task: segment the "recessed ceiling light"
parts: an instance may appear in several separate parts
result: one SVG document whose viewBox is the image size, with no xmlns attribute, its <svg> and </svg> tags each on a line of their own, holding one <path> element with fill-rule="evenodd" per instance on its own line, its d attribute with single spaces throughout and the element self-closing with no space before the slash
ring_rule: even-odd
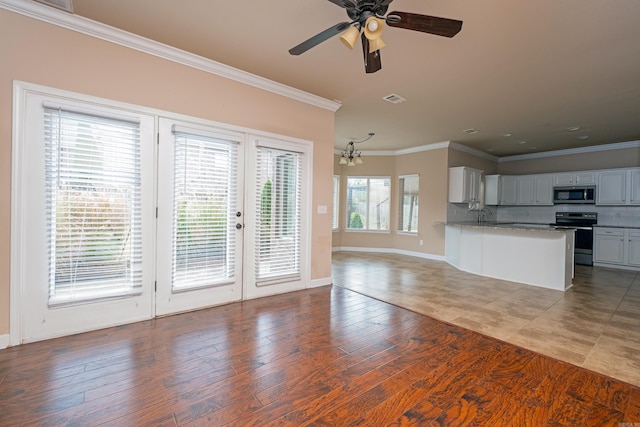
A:
<svg viewBox="0 0 640 427">
<path fill-rule="evenodd" d="M 522 145 L 527 143 L 527 141 L 520 141 L 517 143 Z"/>
<path fill-rule="evenodd" d="M 589 136 L 587 135 L 581 135 L 576 138 L 580 140 L 585 140 L 589 138 Z"/>
<path fill-rule="evenodd" d="M 533 146 L 528 148 L 531 150 L 537 150 L 537 147 Z"/>
<path fill-rule="evenodd" d="M 504 133 L 500 135 L 504 137 L 509 137 L 513 135 L 510 133 Z"/>
<path fill-rule="evenodd" d="M 473 128 L 470 128 L 462 131 L 465 133 L 470 134 L 475 134 L 479 132 L 479 131 Z"/>
<path fill-rule="evenodd" d="M 571 127 L 567 127 L 566 130 L 572 132 L 577 131 L 581 128 L 578 126 L 573 126 Z"/>
<path fill-rule="evenodd" d="M 492 152 L 496 150 L 494 148 L 490 148 L 485 151 Z"/>
</svg>

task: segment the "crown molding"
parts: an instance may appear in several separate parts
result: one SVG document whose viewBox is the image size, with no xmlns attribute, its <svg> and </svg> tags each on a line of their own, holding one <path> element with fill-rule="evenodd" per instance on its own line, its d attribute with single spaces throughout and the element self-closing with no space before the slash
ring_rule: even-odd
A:
<svg viewBox="0 0 640 427">
<path fill-rule="evenodd" d="M 626 142 L 607 144 L 568 149 L 543 152 L 509 156 L 499 158 L 498 162 L 504 162 L 535 159 L 541 158 L 588 153 L 632 148 L 640 148 L 640 141 L 630 141 Z"/>
<path fill-rule="evenodd" d="M 450 148 L 460 151 L 488 160 L 492 161 L 497 162 L 499 161 L 499 157 L 492 155 L 486 153 L 482 151 L 468 147 L 459 143 L 451 142 L 450 144 Z"/>
<path fill-rule="evenodd" d="M 400 155 L 411 154 L 426 151 L 428 151 L 450 147 L 451 143 L 449 140 L 444 142 L 434 143 L 420 146 L 397 150 L 395 154 Z"/>
<path fill-rule="evenodd" d="M 125 31 L 76 15 L 65 12 L 49 6 L 26 0 L 0 0 L 0 8 L 47 23 L 132 49 L 193 68 L 267 91 L 334 112 L 342 106 L 340 102 L 332 101 L 318 96 L 226 65 Z"/>
<path fill-rule="evenodd" d="M 484 153 L 451 141 L 446 141 L 444 142 L 435 143 L 419 146 L 396 150 L 359 150 L 363 155 L 374 156 L 396 156 L 440 149 L 445 148 L 453 148 L 458 150 L 467 152 L 474 155 L 496 161 L 498 157 L 491 156 Z M 334 154 L 340 155 L 343 150 L 335 149 Z"/>
</svg>

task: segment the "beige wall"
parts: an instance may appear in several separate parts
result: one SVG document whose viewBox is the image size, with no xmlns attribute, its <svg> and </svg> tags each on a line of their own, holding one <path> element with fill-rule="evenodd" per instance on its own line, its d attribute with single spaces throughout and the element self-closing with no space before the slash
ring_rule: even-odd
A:
<svg viewBox="0 0 640 427">
<path fill-rule="evenodd" d="M 311 279 L 323 279 L 331 277 L 331 215 L 318 215 L 316 205 L 332 205 L 332 192 L 334 113 L 330 111 L 129 49 L 0 9 L 0 27 L 3 35 L 0 39 L 0 335 L 9 333 L 10 245 L 10 202 L 12 119 L 12 86 L 14 80 L 18 80 L 164 110 L 215 121 L 314 141 L 314 163 L 311 272 Z"/>
<path fill-rule="evenodd" d="M 498 172 L 505 175 L 515 175 L 558 172 L 573 171 L 607 169 L 633 167 L 640 167 L 640 147 L 629 148 L 559 156 L 513 161 L 504 161 L 499 163 Z"/>
<path fill-rule="evenodd" d="M 481 158 L 465 152 L 454 149 L 450 149 L 448 163 L 449 167 L 454 167 L 465 166 L 484 171 L 485 176 L 497 173 L 498 169 L 498 163 L 495 161 Z"/>
<path fill-rule="evenodd" d="M 340 219 L 340 230 L 333 233 L 333 247 L 349 247 L 385 249 L 390 248 L 440 256 L 444 256 L 444 228 L 440 223 L 446 220 L 447 201 L 448 149 L 444 148 L 397 156 L 383 156 L 363 155 L 365 164 L 352 167 L 338 164 L 339 156 L 334 156 L 335 173 L 341 177 L 340 201 L 339 211 Z M 348 176 L 390 176 L 392 181 L 391 212 L 391 229 L 390 233 L 364 232 L 344 232 L 346 209 L 346 185 Z M 397 234 L 398 214 L 398 176 L 418 173 L 420 177 L 419 186 L 419 234 L 415 236 Z M 418 244 L 423 239 L 423 245 Z"/>
</svg>

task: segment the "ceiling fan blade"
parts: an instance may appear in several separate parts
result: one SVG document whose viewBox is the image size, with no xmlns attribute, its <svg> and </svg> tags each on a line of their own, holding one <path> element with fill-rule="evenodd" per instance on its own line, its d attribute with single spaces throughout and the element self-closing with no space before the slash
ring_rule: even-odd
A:
<svg viewBox="0 0 640 427">
<path fill-rule="evenodd" d="M 451 38 L 461 30 L 463 22 L 458 20 L 437 17 L 411 13 L 394 11 L 388 14 L 387 19 L 387 26 L 395 27 L 428 33 Z"/>
<path fill-rule="evenodd" d="M 341 7 L 345 8 L 348 7 L 344 4 L 344 0 L 328 0 L 331 2 Z"/>
<path fill-rule="evenodd" d="M 380 50 L 377 50 L 371 53 L 369 51 L 369 41 L 363 33 L 361 36 L 362 41 L 364 61 L 365 69 L 366 73 L 374 73 L 380 70 L 382 67 L 381 63 Z"/>
<path fill-rule="evenodd" d="M 341 33 L 349 27 L 350 23 L 348 22 L 341 22 L 321 32 L 296 46 L 290 49 L 289 52 L 292 55 L 299 55 L 314 47 L 332 37 L 336 35 Z"/>
</svg>

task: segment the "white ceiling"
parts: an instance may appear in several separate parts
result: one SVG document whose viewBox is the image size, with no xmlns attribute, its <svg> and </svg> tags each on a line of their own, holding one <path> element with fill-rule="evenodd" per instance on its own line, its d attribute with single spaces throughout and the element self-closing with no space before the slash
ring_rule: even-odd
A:
<svg viewBox="0 0 640 427">
<path fill-rule="evenodd" d="M 394 150 L 447 141 L 457 142 L 499 157 L 518 154 L 640 140 L 640 0 L 545 0 L 525 1 L 503 0 L 394 0 L 389 9 L 463 20 L 462 31 L 452 39 L 387 26 L 382 36 L 387 46 L 381 51 L 382 71 L 365 75 L 360 42 L 350 51 L 335 37 L 299 56 L 289 56 L 288 49 L 338 22 L 348 21 L 345 10 L 327 0 L 220 1 L 200 0 L 73 0 L 74 13 L 332 100 L 339 100 L 343 106 L 336 112 L 335 146 L 342 149 L 350 139 L 365 138 L 370 131 L 377 135 L 359 148 L 366 150 Z M 397 106 L 381 99 L 392 92 L 408 99 Z M 479 133 L 470 135 L 462 131 L 474 127 Z M 566 130 L 577 125 L 578 131 Z"/>
</svg>

